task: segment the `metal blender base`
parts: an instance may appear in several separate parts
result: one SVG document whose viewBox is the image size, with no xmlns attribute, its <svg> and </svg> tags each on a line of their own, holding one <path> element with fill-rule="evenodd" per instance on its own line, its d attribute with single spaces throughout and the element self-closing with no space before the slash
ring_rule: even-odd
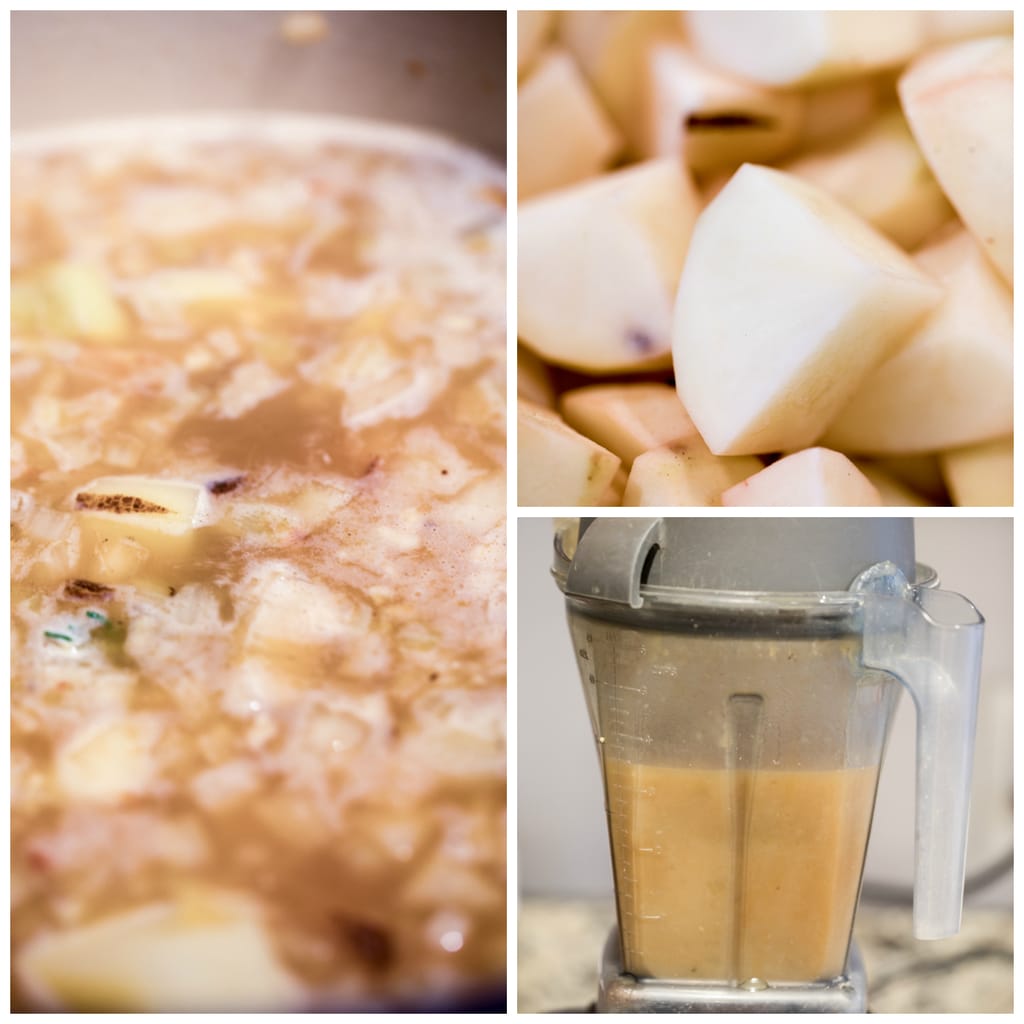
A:
<svg viewBox="0 0 1024 1024">
<path fill-rule="evenodd" d="M 867 1013 L 866 973 L 857 945 L 852 942 L 845 975 L 828 982 L 813 984 L 777 984 L 760 989 L 660 979 L 639 979 L 623 972 L 618 929 L 613 928 L 606 943 L 602 959 L 596 1011 L 604 1013 L 782 1013 L 793 1012 L 816 1013 Z"/>
</svg>

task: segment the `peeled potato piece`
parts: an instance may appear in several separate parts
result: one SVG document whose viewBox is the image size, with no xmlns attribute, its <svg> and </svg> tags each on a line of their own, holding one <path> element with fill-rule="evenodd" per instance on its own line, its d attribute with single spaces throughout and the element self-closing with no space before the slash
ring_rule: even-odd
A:
<svg viewBox="0 0 1024 1024">
<path fill-rule="evenodd" d="M 662 43 L 653 48 L 647 62 L 647 135 L 644 151 L 651 156 L 672 156 L 681 152 L 687 165 L 695 174 L 705 174 L 725 167 L 734 168 L 744 161 L 763 162 L 779 156 L 794 144 L 799 130 L 802 107 L 800 94 L 765 89 L 706 66 L 685 45 Z"/>
<path fill-rule="evenodd" d="M 182 581 L 189 556 L 193 549 L 196 529 L 207 522 L 211 506 L 209 494 L 203 486 L 189 481 L 145 477 L 123 476 L 97 479 L 79 489 L 73 498 L 82 540 L 79 573 L 83 578 L 103 583 L 155 581 L 171 587 Z"/>
<path fill-rule="evenodd" d="M 154 752 L 162 732 L 160 722 L 155 717 L 136 714 L 92 723 L 80 730 L 56 752 L 55 763 L 56 778 L 65 796 L 77 802 L 116 803 L 125 796 L 144 795 L 158 768 Z"/>
<path fill-rule="evenodd" d="M 899 78 L 898 91 L 906 117 L 923 155 L 953 206 L 1009 284 L 1013 280 L 1013 42 L 1008 36 L 969 41 L 923 55 Z"/>
<path fill-rule="evenodd" d="M 913 249 L 955 214 L 928 168 L 900 113 L 892 110 L 846 144 L 823 153 L 806 156 L 785 165 L 784 170 L 821 187 L 905 249 Z"/>
<path fill-rule="evenodd" d="M 523 505 L 597 505 L 613 481 L 620 466 L 620 458 L 570 428 L 553 412 L 520 399 L 518 414 L 518 504 Z"/>
<path fill-rule="evenodd" d="M 38 335 L 60 336 L 101 344 L 119 344 L 129 339 L 131 320 L 112 290 L 106 275 L 94 266 L 80 262 L 60 261 L 13 279 L 11 286 L 11 317 L 13 330 Z"/>
<path fill-rule="evenodd" d="M 950 502 L 938 457 L 935 453 L 914 455 L 889 456 L 873 459 L 871 463 L 916 493 L 921 494 L 933 504 L 947 506 Z"/>
<path fill-rule="evenodd" d="M 882 502 L 879 491 L 849 459 L 840 453 L 823 448 L 810 448 L 785 457 L 724 492 L 722 496 L 722 504 L 729 507 L 742 506 L 880 506 Z"/>
<path fill-rule="evenodd" d="M 669 365 L 672 300 L 700 202 L 690 178 L 677 160 L 651 161 L 522 203 L 519 208 L 518 329 L 523 342 L 550 362 L 591 372 L 631 371 Z"/>
<path fill-rule="evenodd" d="M 303 989 L 276 960 L 269 933 L 255 904 L 237 895 L 197 888 L 174 902 L 151 904 L 64 931 L 45 933 L 27 945 L 14 964 L 21 982 L 45 1004 L 66 1009 L 91 1010 L 98 1008 L 131 1012 L 275 1010 L 290 1006 L 297 1008 Z"/>
<path fill-rule="evenodd" d="M 703 212 L 696 225 L 677 294 L 673 334 L 674 365 L 680 398 L 711 450 L 717 454 L 747 454 L 798 449 L 814 443 L 872 369 L 891 352 L 905 334 L 941 299 L 942 291 L 902 251 L 822 191 L 778 170 L 745 164 Z"/>
<path fill-rule="evenodd" d="M 751 80 L 776 87 L 861 76 L 873 70 L 901 64 L 919 50 L 924 40 L 924 23 L 920 12 L 875 11 L 729 11 L 706 10 L 685 12 L 686 27 L 696 46 L 710 62 Z"/>
<path fill-rule="evenodd" d="M 628 468 L 636 457 L 649 450 L 674 442 L 685 442 L 698 436 L 693 424 L 681 403 L 674 388 L 667 384 L 649 383 L 592 385 L 564 392 L 559 401 L 560 412 L 569 425 L 616 454 Z"/>
<path fill-rule="evenodd" d="M 518 126 L 518 194 L 521 199 L 566 186 L 593 176 L 608 166 L 621 144 L 620 136 L 610 120 L 595 100 L 572 59 L 565 51 L 555 49 L 544 53 L 519 89 L 517 106 Z"/>
<path fill-rule="evenodd" d="M 623 495 L 628 479 L 627 470 L 621 465 L 615 475 L 612 481 L 598 502 L 599 505 L 606 506 L 618 506 L 622 504 Z"/>
<path fill-rule="evenodd" d="M 546 11 L 517 11 L 517 70 L 519 77 L 531 65 L 552 33 L 555 22 L 554 12 Z"/>
<path fill-rule="evenodd" d="M 971 236 L 963 232 L 919 252 L 917 262 L 948 288 L 942 302 L 921 324 L 902 347 L 867 376 L 856 393 L 826 432 L 822 443 L 847 452 L 882 454 L 925 452 L 970 444 L 1007 435 L 1013 430 L 1013 342 L 1011 294 Z"/>
<path fill-rule="evenodd" d="M 643 67 L 651 47 L 660 40 L 676 38 L 681 34 L 676 13 L 665 11 L 566 11 L 561 14 L 559 33 L 561 40 L 572 52 L 602 103 L 635 148 L 640 148 L 643 131 Z"/>
<path fill-rule="evenodd" d="M 858 79 L 811 88 L 803 94 L 803 113 L 797 147 L 802 150 L 816 149 L 839 143 L 858 130 L 864 128 L 875 115 L 879 104 L 879 94 L 882 90 L 877 76 L 865 79 Z"/>
<path fill-rule="evenodd" d="M 877 489 L 884 507 L 917 507 L 932 506 L 933 504 L 877 465 L 869 461 L 856 460 L 854 464 Z"/>
<path fill-rule="evenodd" d="M 517 348 L 517 387 L 518 395 L 536 404 L 552 409 L 555 404 L 555 394 L 547 368 L 539 358 L 520 344 Z"/>
<path fill-rule="evenodd" d="M 1013 10 L 981 11 L 965 11 L 937 10 L 939 11 L 924 11 L 925 33 L 929 41 L 948 42 L 970 37 L 1000 34 L 1010 34 L 1013 30 Z"/>
<path fill-rule="evenodd" d="M 645 452 L 634 460 L 621 504 L 628 506 L 720 506 L 723 492 L 762 469 L 762 462 L 753 456 L 721 457 L 713 455 L 699 437 L 686 443 L 673 445 Z"/>
<path fill-rule="evenodd" d="M 989 506 L 1008 507 L 1013 505 L 1013 438 L 1008 438 L 940 453 L 940 463 L 945 480 L 954 504 L 958 506 Z"/>
</svg>

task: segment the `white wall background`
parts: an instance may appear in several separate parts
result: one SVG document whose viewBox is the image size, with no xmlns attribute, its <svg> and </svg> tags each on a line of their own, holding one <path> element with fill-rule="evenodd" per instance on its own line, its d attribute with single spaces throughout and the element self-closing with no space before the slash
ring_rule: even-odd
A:
<svg viewBox="0 0 1024 1024">
<path fill-rule="evenodd" d="M 597 896 L 611 893 L 611 874 L 597 761 L 565 619 L 562 596 L 550 576 L 552 525 L 549 519 L 519 519 L 518 680 L 518 758 L 519 878 L 523 895 Z M 968 856 L 968 876 L 989 866 L 1012 847 L 1012 520 L 1005 519 L 928 518 L 916 520 L 917 558 L 938 571 L 942 587 L 969 596 L 987 619 Z M 914 718 L 912 703 L 903 698 L 894 726 L 882 778 L 865 876 L 866 884 L 910 886 L 913 878 Z M 1006 877 L 977 895 L 982 902 L 1011 903 L 1012 879 Z"/>
</svg>

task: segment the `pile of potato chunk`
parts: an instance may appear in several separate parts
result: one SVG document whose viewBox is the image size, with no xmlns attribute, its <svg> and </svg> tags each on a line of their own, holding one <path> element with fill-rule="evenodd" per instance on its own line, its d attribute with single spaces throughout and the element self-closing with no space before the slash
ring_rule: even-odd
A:
<svg viewBox="0 0 1024 1024">
<path fill-rule="evenodd" d="M 735 506 L 1012 505 L 1012 91 L 1012 12 L 722 12 L 521 12 L 518 16 L 518 163 L 519 505 Z"/>
</svg>

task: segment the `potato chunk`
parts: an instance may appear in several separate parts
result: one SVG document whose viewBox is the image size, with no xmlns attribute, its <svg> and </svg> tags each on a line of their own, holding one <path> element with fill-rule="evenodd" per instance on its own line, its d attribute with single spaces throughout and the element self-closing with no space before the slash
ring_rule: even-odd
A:
<svg viewBox="0 0 1024 1024">
<path fill-rule="evenodd" d="M 555 404 L 554 390 L 547 367 L 537 356 L 520 343 L 517 347 L 517 391 L 519 396 L 527 399 L 537 405 L 552 409 Z"/>
<path fill-rule="evenodd" d="M 764 464 L 754 456 L 720 457 L 712 454 L 698 436 L 683 444 L 677 444 L 645 452 L 634 460 L 621 504 L 629 506 L 720 506 L 722 493 L 761 470 Z"/>
<path fill-rule="evenodd" d="M 709 61 L 748 79 L 769 85 L 786 86 L 860 76 L 875 69 L 897 66 L 913 55 L 924 44 L 924 21 L 921 12 L 871 11 L 728 11 L 706 10 L 685 12 L 686 27 L 696 46 Z"/>
<path fill-rule="evenodd" d="M 554 12 L 546 11 L 517 11 L 517 70 L 519 77 L 530 66 L 542 49 L 552 32 L 555 20 Z"/>
<path fill-rule="evenodd" d="M 165 586 L 176 586 L 187 577 L 186 563 L 195 546 L 195 531 L 209 520 L 210 496 L 204 486 L 187 481 L 143 477 L 123 476 L 97 479 L 79 489 L 73 499 L 81 535 L 80 576 L 100 583 L 157 582 Z"/>
<path fill-rule="evenodd" d="M 915 507 L 930 506 L 934 503 L 917 493 L 873 462 L 857 460 L 854 464 L 877 489 L 883 506 L 890 507 Z"/>
<path fill-rule="evenodd" d="M 943 452 L 940 456 L 941 469 L 954 504 L 958 506 L 987 506 L 1008 507 L 1013 505 L 1013 444 L 1012 437 Z"/>
<path fill-rule="evenodd" d="M 645 152 L 651 156 L 674 156 L 681 152 L 686 163 L 695 174 L 705 174 L 724 168 L 732 169 L 745 161 L 762 162 L 778 157 L 793 145 L 799 133 L 803 99 L 796 93 L 769 90 L 706 66 L 685 45 L 661 43 L 654 47 L 648 59 Z"/>
<path fill-rule="evenodd" d="M 643 72 L 645 60 L 651 49 L 659 40 L 677 38 L 681 35 L 677 14 L 667 11 L 562 11 L 559 32 L 563 43 L 569 48 L 600 99 L 635 149 L 642 142 L 644 93 Z"/>
<path fill-rule="evenodd" d="M 904 113 L 925 158 L 950 201 L 1007 282 L 1013 283 L 1013 42 L 1008 36 L 965 42 L 924 55 L 901 77 L 898 86 Z"/>
<path fill-rule="evenodd" d="M 785 166 L 785 170 L 824 189 L 905 249 L 913 249 L 955 214 L 926 164 L 902 116 L 894 110 L 874 122 L 868 129 L 845 144 L 825 152 L 804 157 Z"/>
<path fill-rule="evenodd" d="M 572 427 L 616 454 L 628 469 L 638 455 L 649 450 L 675 442 L 686 442 L 698 437 L 696 429 L 671 385 L 654 383 L 592 385 L 567 391 L 560 398 L 559 409 L 566 422 Z"/>
<path fill-rule="evenodd" d="M 948 42 L 971 37 L 1013 33 L 1013 10 L 983 11 L 965 11 L 939 10 L 924 12 L 926 34 L 929 41 L 939 41 Z"/>
<path fill-rule="evenodd" d="M 15 970 L 22 982 L 46 1004 L 67 1009 L 141 1012 L 186 1011 L 279 1010 L 287 1006 L 297 1007 L 303 989 L 277 961 L 267 929 L 255 904 L 234 894 L 195 889 L 174 902 L 147 905 L 69 930 L 45 933 L 30 943 L 16 960 Z"/>
<path fill-rule="evenodd" d="M 136 715 L 109 721 L 99 721 L 78 732 L 56 755 L 56 772 L 60 786 L 65 795 L 72 800 L 114 804 L 124 796 L 144 794 L 158 769 L 153 752 L 163 731 L 159 721 L 152 716 Z"/>
<path fill-rule="evenodd" d="M 721 503 L 726 506 L 880 506 L 882 502 L 878 490 L 848 458 L 840 453 L 823 448 L 810 448 L 785 457 L 724 492 Z"/>
<path fill-rule="evenodd" d="M 12 326 L 17 331 L 39 335 L 61 336 L 101 344 L 117 344 L 127 340 L 131 326 L 130 318 L 112 291 L 107 277 L 96 267 L 78 262 L 63 261 L 51 264 L 26 276 L 15 278 L 11 286 L 11 304 Z"/>
<path fill-rule="evenodd" d="M 866 376 L 941 298 L 943 292 L 903 252 L 822 191 L 785 173 L 745 164 L 703 212 L 697 224 L 678 289 L 673 335 L 674 364 L 680 397 L 711 450 L 717 454 L 746 454 L 797 449 L 814 443 Z"/>
<path fill-rule="evenodd" d="M 925 452 L 971 444 L 1007 435 L 1013 430 L 1013 361 L 1012 296 L 970 235 L 964 232 L 920 252 L 918 263 L 947 286 L 946 297 L 903 346 L 866 377 L 861 386 L 824 435 L 824 444 L 848 452 L 883 454 Z"/>
<path fill-rule="evenodd" d="M 592 372 L 634 370 L 669 364 L 672 299 L 700 203 L 692 182 L 676 160 L 654 160 L 523 203 L 519 210 L 518 326 L 522 341 L 551 362 Z"/>
<path fill-rule="evenodd" d="M 553 412 L 520 400 L 518 416 L 518 504 L 523 505 L 593 505 L 602 499 L 614 479 L 620 464 L 620 458 L 570 428 Z"/>
<path fill-rule="evenodd" d="M 865 79 L 856 79 L 813 87 L 804 93 L 803 111 L 797 148 L 801 150 L 811 150 L 842 143 L 848 136 L 865 127 L 876 114 L 884 88 L 877 76 Z"/>
<path fill-rule="evenodd" d="M 609 165 L 621 145 L 620 136 L 608 117 L 597 103 L 571 57 L 563 50 L 550 50 L 542 57 L 520 88 L 518 95 L 518 194 L 521 199 L 569 185 L 593 176 Z"/>
</svg>

